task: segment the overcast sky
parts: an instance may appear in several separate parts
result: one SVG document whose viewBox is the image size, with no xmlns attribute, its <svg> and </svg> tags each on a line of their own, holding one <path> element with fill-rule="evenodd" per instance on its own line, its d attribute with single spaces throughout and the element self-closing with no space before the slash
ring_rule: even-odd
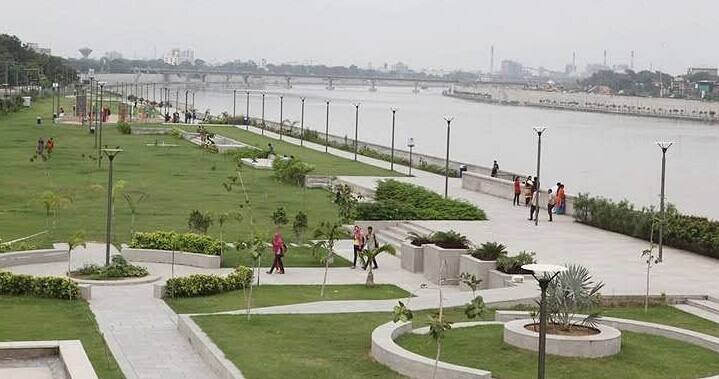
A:
<svg viewBox="0 0 719 379">
<path fill-rule="evenodd" d="M 529 66 L 563 69 L 575 50 L 580 70 L 587 63 L 600 63 L 606 48 L 610 64 L 629 63 L 630 50 L 635 50 L 635 67 L 639 69 L 650 67 L 676 73 L 685 71 L 687 66 L 719 65 L 719 51 L 715 41 L 719 33 L 719 0 L 545 0 L 354 0 L 125 0 L 121 1 L 87 0 L 24 0 L 5 3 L 0 18 L 0 32 L 18 35 L 21 39 L 52 48 L 54 54 L 79 58 L 77 49 L 86 46 L 94 49 L 92 57 L 100 57 L 105 51 L 118 50 L 128 58 L 159 58 L 165 50 L 174 47 L 195 49 L 195 57 L 211 62 L 265 58 L 270 62 L 309 62 L 342 65 L 355 64 L 362 67 L 402 61 L 414 68 L 430 67 L 452 69 L 487 70 L 489 66 L 489 46 L 495 45 L 495 68 L 502 59 L 518 60 Z"/>
</svg>

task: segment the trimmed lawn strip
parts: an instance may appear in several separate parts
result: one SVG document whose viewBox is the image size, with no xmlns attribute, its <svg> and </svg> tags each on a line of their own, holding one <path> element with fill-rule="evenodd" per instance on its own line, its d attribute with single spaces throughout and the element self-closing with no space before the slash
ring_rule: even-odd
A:
<svg viewBox="0 0 719 379">
<path fill-rule="evenodd" d="M 101 379 L 120 379 L 124 377 L 109 349 L 105 345 L 92 313 L 84 300 L 59 300 L 30 297 L 0 296 L 0 306 L 2 317 L 0 324 L 0 341 L 74 340 L 81 340 L 84 348 L 96 372 Z"/>
<path fill-rule="evenodd" d="M 283 258 L 283 263 L 286 268 L 293 267 L 325 267 L 321 260 L 312 254 L 312 248 L 301 246 L 296 247 L 288 246 L 288 251 Z M 256 267 L 257 262 L 253 259 L 249 253 L 245 251 L 228 250 L 227 249 L 224 254 L 222 267 L 231 267 L 229 268 L 240 266 Z M 347 267 L 351 266 L 351 262 L 342 257 L 337 255 L 329 267 Z M 274 257 L 271 252 L 262 255 L 261 262 L 261 267 L 271 267 Z"/>
<path fill-rule="evenodd" d="M 253 288 L 253 308 L 321 301 L 342 300 L 378 300 L 407 298 L 409 293 L 400 288 L 393 285 L 377 285 L 373 288 L 369 288 L 362 284 L 351 285 L 327 285 L 325 289 L 325 297 L 320 297 L 320 285 L 263 285 Z M 246 309 L 246 297 L 243 290 L 227 292 L 215 295 L 201 297 L 165 299 L 168 305 L 178 314 L 195 313 L 206 313 Z"/>
<path fill-rule="evenodd" d="M 707 349 L 667 338 L 629 332 L 622 332 L 622 351 L 613 357 L 597 359 L 570 358 L 547 355 L 547 378 L 584 378 L 588 379 L 619 378 L 695 378 L 719 374 L 719 354 Z M 531 379 L 536 377 L 537 353 L 503 344 L 503 325 L 492 325 L 449 330 L 443 341 L 441 360 L 454 364 L 490 370 L 495 378 Z M 397 340 L 398 344 L 411 351 L 433 359 L 437 351 L 435 341 L 427 335 L 404 335 Z"/>
<path fill-rule="evenodd" d="M 623 318 L 629 319 L 667 325 L 687 329 L 714 336 L 719 337 L 719 324 L 713 322 L 675 308 L 670 306 L 663 305 L 661 306 L 650 306 L 648 312 L 645 314 L 643 307 L 622 307 L 606 308 L 602 309 L 601 316 Z"/>
</svg>

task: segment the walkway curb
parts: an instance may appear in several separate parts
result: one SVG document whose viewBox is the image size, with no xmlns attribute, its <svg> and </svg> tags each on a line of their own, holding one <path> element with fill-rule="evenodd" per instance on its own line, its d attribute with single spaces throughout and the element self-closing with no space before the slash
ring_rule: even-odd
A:
<svg viewBox="0 0 719 379">
<path fill-rule="evenodd" d="M 224 354 L 201 329 L 189 315 L 178 315 L 177 327 L 180 333 L 185 336 L 203 361 L 222 379 L 244 379 L 243 373 L 230 361 L 226 358 Z"/>
</svg>

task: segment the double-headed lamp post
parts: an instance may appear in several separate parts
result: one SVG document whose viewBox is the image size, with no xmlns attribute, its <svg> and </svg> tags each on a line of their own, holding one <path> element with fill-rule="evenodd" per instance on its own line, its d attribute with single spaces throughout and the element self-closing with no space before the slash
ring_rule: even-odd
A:
<svg viewBox="0 0 719 379">
<path fill-rule="evenodd" d="M 236 116 L 236 89 L 233 89 L 233 120 Z"/>
<path fill-rule="evenodd" d="M 329 117 L 330 101 L 329 99 L 325 101 L 326 103 L 326 121 L 325 140 L 325 151 L 327 154 L 328 150 L 329 140 L 328 136 L 329 126 Z"/>
<path fill-rule="evenodd" d="M 545 379 L 545 374 L 546 339 L 547 316 L 546 305 L 546 294 L 549 284 L 562 272 L 568 269 L 563 266 L 547 264 L 529 264 L 521 266 L 523 269 L 531 272 L 533 277 L 538 281 L 541 290 L 540 307 L 540 322 L 538 354 L 538 379 Z"/>
<path fill-rule="evenodd" d="M 445 183 L 444 194 L 445 200 L 448 196 L 448 185 L 449 165 L 450 143 L 450 129 L 451 123 L 455 117 L 449 117 L 445 116 L 444 119 L 447 123 L 446 151 L 445 170 Z"/>
<path fill-rule="evenodd" d="M 360 103 L 354 103 L 355 111 L 355 123 L 354 154 L 354 160 L 357 161 L 358 143 L 358 115 Z"/>
<path fill-rule="evenodd" d="M 250 91 L 246 91 L 246 107 L 245 122 L 246 130 L 250 129 L 249 128 L 250 117 L 249 113 L 250 95 Z"/>
<path fill-rule="evenodd" d="M 261 95 L 262 97 L 261 116 L 261 134 L 264 135 L 265 127 L 265 95 L 264 91 Z"/>
<path fill-rule="evenodd" d="M 279 97 L 280 101 L 280 106 L 279 133 L 279 139 L 282 140 L 283 130 L 283 103 L 284 95 L 280 95 Z"/>
<path fill-rule="evenodd" d="M 390 170 L 394 172 L 394 152 L 395 130 L 395 124 L 397 108 L 391 108 L 392 116 L 391 138 L 391 145 Z"/>
<path fill-rule="evenodd" d="M 541 150 L 541 138 L 543 133 L 546 129 L 546 127 L 534 127 L 533 130 L 537 133 L 538 137 L 537 154 L 537 164 L 536 175 L 534 183 L 535 187 L 535 193 L 533 193 L 531 201 L 534 202 L 536 201 L 535 208 L 535 226 L 539 225 L 538 224 L 539 214 L 540 213 L 539 208 L 540 184 Z"/>
<path fill-rule="evenodd" d="M 96 133 L 98 133 L 98 153 L 97 151 L 98 159 L 98 168 L 101 168 L 102 155 L 100 151 L 100 146 L 102 146 L 102 139 L 103 119 L 104 113 L 102 109 L 103 105 L 104 90 L 104 86 L 107 82 L 102 81 L 98 82 L 100 88 L 100 106 L 98 110 L 100 111 L 99 122 L 99 127 Z"/>
<path fill-rule="evenodd" d="M 106 265 L 110 265 L 110 254 L 112 215 L 113 179 L 113 162 L 115 157 L 124 150 L 117 148 L 109 148 L 105 147 L 102 151 L 109 159 L 108 189 L 107 202 L 107 209 L 106 232 Z"/>
<path fill-rule="evenodd" d="M 660 214 L 661 220 L 659 224 L 658 249 L 658 261 L 661 262 L 663 261 L 663 235 L 666 218 L 665 217 L 665 180 L 666 158 L 666 153 L 669 148 L 673 145 L 673 142 L 667 141 L 660 141 L 655 143 L 660 147 L 662 153 L 661 166 L 661 178 L 660 201 Z"/>
<path fill-rule="evenodd" d="M 413 148 L 415 147 L 415 143 L 414 138 L 409 137 L 407 142 L 407 146 L 409 149 L 409 170 L 408 175 L 412 177 L 412 156 Z"/>
<path fill-rule="evenodd" d="M 301 119 L 300 123 L 301 127 L 300 140 L 300 146 L 303 146 L 304 138 L 304 119 L 305 101 L 305 97 L 300 97 L 301 103 Z"/>
</svg>

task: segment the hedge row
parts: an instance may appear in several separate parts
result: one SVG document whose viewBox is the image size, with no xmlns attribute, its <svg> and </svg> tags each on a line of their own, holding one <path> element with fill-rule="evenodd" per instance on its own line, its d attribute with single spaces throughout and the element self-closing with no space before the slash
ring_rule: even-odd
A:
<svg viewBox="0 0 719 379">
<path fill-rule="evenodd" d="M 359 203 L 357 210 L 357 219 L 366 220 L 485 220 L 486 216 L 484 212 L 469 202 L 444 198 L 443 196 L 419 186 L 392 180 L 384 180 L 378 184 L 375 194 L 375 203 Z"/>
<path fill-rule="evenodd" d="M 30 275 L 16 274 L 9 272 L 0 272 L 0 295 L 21 295 L 73 300 L 80 298 L 80 290 L 77 284 L 68 278 L 62 277 L 35 277 Z"/>
<path fill-rule="evenodd" d="M 212 255 L 220 255 L 221 249 L 221 242 L 213 237 L 192 233 L 184 233 L 157 231 L 155 232 L 138 232 L 134 234 L 129 245 L 132 248 L 147 249 L 172 250 L 203 254 Z"/>
<path fill-rule="evenodd" d="M 655 224 L 654 242 L 657 241 L 658 220 L 659 214 L 654 208 L 647 208 L 635 209 L 633 205 L 626 201 L 616 202 L 603 198 L 591 197 L 587 194 L 579 194 L 574 203 L 575 217 L 577 221 L 588 225 L 646 240 L 650 240 L 653 220 Z M 679 213 L 671 204 L 666 211 L 666 220 L 663 238 L 665 245 L 694 252 L 700 254 L 719 259 L 719 222 L 705 218 L 685 215 Z"/>
<path fill-rule="evenodd" d="M 178 297 L 193 297 L 211 295 L 234 290 L 245 288 L 250 285 L 253 275 L 252 269 L 244 266 L 240 266 L 224 278 L 216 275 L 200 274 L 195 274 L 185 277 L 179 277 L 168 279 L 166 283 L 165 297 L 173 298 Z"/>
</svg>

